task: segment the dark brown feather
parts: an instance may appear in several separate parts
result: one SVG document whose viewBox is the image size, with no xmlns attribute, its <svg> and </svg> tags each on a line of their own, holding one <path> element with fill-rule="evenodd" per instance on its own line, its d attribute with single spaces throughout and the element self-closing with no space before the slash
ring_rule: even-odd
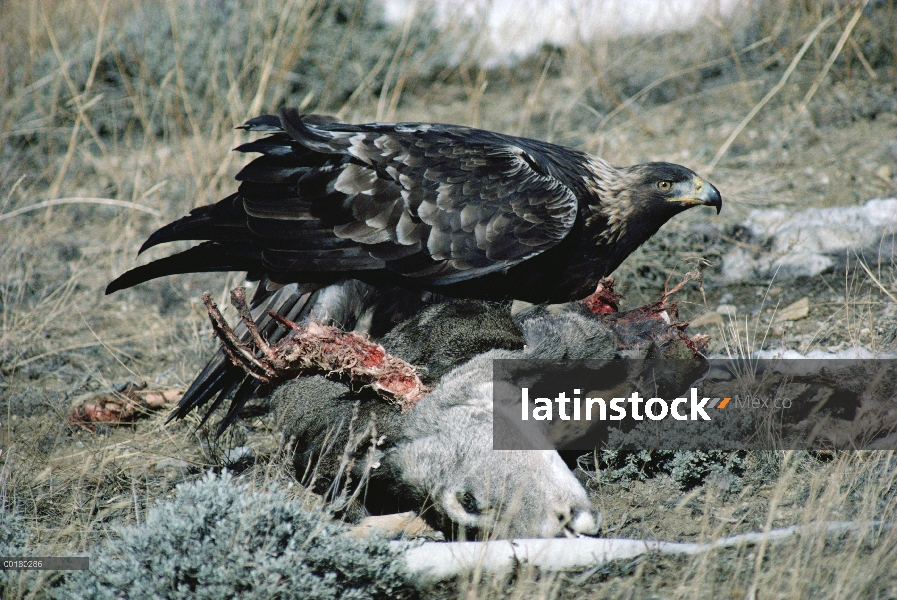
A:
<svg viewBox="0 0 897 600">
<path fill-rule="evenodd" d="M 688 207 L 657 195 L 656 181 L 690 181 L 696 175 L 683 167 L 658 162 L 620 169 L 580 151 L 538 141 L 452 125 L 410 123 L 354 125 L 289 109 L 248 121 L 242 128 L 268 135 L 237 147 L 237 151 L 261 154 L 240 171 L 238 192 L 213 205 L 202 207 L 155 232 L 140 250 L 175 240 L 203 240 L 193 249 L 132 269 L 108 285 L 107 294 L 170 273 L 241 270 L 263 280 L 253 301 L 253 316 L 266 338 L 275 343 L 284 333 L 266 311 L 297 321 L 331 302 L 341 307 L 324 315 L 351 329 L 358 320 L 375 337 L 431 300 L 429 292 L 452 296 L 554 302 L 584 297 L 669 218 Z M 212 401 L 212 410 L 230 396 L 231 404 L 221 428 L 231 422 L 258 386 L 219 351 L 183 397 L 175 417 Z M 716 208 L 722 204 L 718 192 L 710 184 Z M 408 287 L 427 291 L 409 295 Z M 236 332 L 248 338 L 244 327 Z"/>
<path fill-rule="evenodd" d="M 215 205 L 201 208 L 154 233 L 141 250 L 169 241 L 193 239 L 215 242 L 214 248 L 187 255 L 192 270 L 222 270 L 240 266 L 279 283 L 302 282 L 325 284 L 346 278 L 425 289 L 445 294 L 493 299 L 516 298 L 532 301 L 565 301 L 584 294 L 682 207 L 650 201 L 651 173 L 669 173 L 678 178 L 695 175 L 683 167 L 658 163 L 621 169 L 579 151 L 539 141 L 453 125 L 410 123 L 352 125 L 286 108 L 278 117 L 266 116 L 246 122 L 244 129 L 268 133 L 268 137 L 238 146 L 237 151 L 262 153 L 238 173 L 239 191 Z M 164 259 L 122 275 L 108 287 L 109 292 L 187 268 L 181 260 Z M 210 258 L 208 264 L 198 265 L 201 256 Z"/>
<path fill-rule="evenodd" d="M 153 235 L 144 248 L 174 239 L 202 239 L 239 243 L 253 242 L 261 268 L 292 280 L 323 271 L 344 271 L 347 275 L 380 269 L 435 285 L 475 278 L 491 271 L 507 269 L 557 244 L 571 229 L 579 208 L 574 190 L 531 155 L 539 148 L 521 148 L 529 141 L 450 125 L 401 124 L 353 126 L 326 119 L 301 117 L 293 111 L 283 111 L 278 129 L 270 117 L 247 122 L 246 129 L 273 132 L 269 137 L 239 146 L 238 151 L 264 153 L 239 172 L 240 192 L 215 206 L 199 209 Z M 571 150 L 565 158 L 582 162 L 584 155 Z M 165 272 L 141 269 L 140 274 L 158 276 Z M 561 174 L 566 167 L 558 162 L 553 168 Z M 546 153 L 540 161 L 557 161 Z M 130 276 L 128 284 L 141 278 Z"/>
</svg>

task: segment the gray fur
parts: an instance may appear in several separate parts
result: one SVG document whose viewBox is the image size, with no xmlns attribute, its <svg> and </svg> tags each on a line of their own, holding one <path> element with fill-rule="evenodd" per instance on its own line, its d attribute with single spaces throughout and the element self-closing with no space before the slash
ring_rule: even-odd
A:
<svg viewBox="0 0 897 600">
<path fill-rule="evenodd" d="M 597 320 L 574 311 L 533 313 L 519 322 L 522 334 L 514 327 L 507 305 L 462 301 L 429 307 L 381 340 L 387 351 L 429 368 L 430 375 L 442 374 L 436 389 L 405 414 L 383 401 L 372 397 L 363 401 L 345 385 L 318 376 L 294 380 L 275 388 L 270 397 L 285 434 L 296 441 L 296 473 L 314 479 L 318 490 L 336 493 L 348 474 L 356 484 L 365 483 L 366 505 L 373 511 L 391 512 L 413 508 L 439 528 L 522 537 L 551 537 L 566 533 L 596 533 L 601 517 L 592 511 L 587 494 L 556 451 L 493 451 L 492 360 L 498 358 L 612 358 L 614 335 Z"/>
<path fill-rule="evenodd" d="M 516 320 L 526 342 L 527 352 L 515 358 L 534 358 L 552 360 L 573 360 L 610 359 L 614 358 L 620 346 L 615 334 L 598 320 L 580 310 L 581 305 L 577 304 L 564 305 L 565 310 L 550 312 L 546 310 L 535 311 Z"/>
<path fill-rule="evenodd" d="M 459 300 L 429 306 L 420 311 L 415 317 L 402 322 L 382 338 L 381 343 L 393 355 L 409 363 L 423 368 L 421 374 L 422 380 L 429 385 L 436 383 L 445 373 L 479 354 L 493 349 L 522 350 L 526 341 L 512 319 L 509 305 L 473 300 Z"/>
<path fill-rule="evenodd" d="M 347 456 L 355 459 L 352 469 L 346 474 L 357 482 L 380 453 L 368 454 L 373 436 L 395 439 L 398 433 L 399 408 L 369 399 L 363 400 L 346 385 L 318 375 L 299 378 L 277 387 L 270 395 L 270 400 L 281 430 L 286 438 L 294 442 L 294 465 L 298 476 L 317 491 L 334 499 L 340 492 L 339 486 L 343 483 L 340 472 L 346 468 L 342 463 Z"/>
<path fill-rule="evenodd" d="M 554 537 L 568 530 L 574 533 L 596 533 L 599 521 L 592 512 L 587 494 L 556 451 L 493 451 L 492 360 L 498 358 L 519 358 L 521 353 L 495 349 L 479 356 L 447 374 L 436 389 L 405 416 L 400 442 L 388 453 L 386 458 L 412 496 L 422 501 L 429 498 L 440 516 L 460 526 L 480 531 L 489 531 L 498 526 L 498 533 L 510 537 Z"/>
</svg>

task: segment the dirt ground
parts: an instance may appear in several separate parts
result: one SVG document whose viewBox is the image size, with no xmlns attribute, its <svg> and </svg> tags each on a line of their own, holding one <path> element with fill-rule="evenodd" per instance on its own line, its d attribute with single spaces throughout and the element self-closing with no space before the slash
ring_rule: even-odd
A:
<svg viewBox="0 0 897 600">
<path fill-rule="evenodd" d="M 251 413 L 218 440 L 197 416 L 166 424 L 167 408 L 156 410 L 131 425 L 84 427 L 66 421 L 75 405 L 137 381 L 153 389 L 185 389 L 216 347 L 200 296 L 209 289 L 223 306 L 226 291 L 243 281 L 238 274 L 181 275 L 154 281 L 107 297 L 102 294 L 107 282 L 138 263 L 137 248 L 153 230 L 190 209 L 229 194 L 241 159 L 228 151 L 246 136 L 227 130 L 217 136 L 189 135 L 146 143 L 92 136 L 88 119 L 79 124 L 73 151 L 50 153 L 44 165 L 37 135 L 72 136 L 70 124 L 21 133 L 29 124 L 5 121 L 0 186 L 0 497 L 25 516 L 36 543 L 83 550 L 118 526 L 139 522 L 152 503 L 173 496 L 175 484 L 228 465 L 259 486 L 291 479 L 276 431 L 264 413 Z M 746 64 L 717 76 L 671 79 L 612 116 L 598 107 L 569 54 L 551 48 L 513 68 L 457 67 L 451 76 L 430 78 L 403 94 L 389 117 L 394 120 L 462 123 L 578 147 L 622 165 L 660 159 L 685 164 L 715 184 L 725 199 L 721 215 L 699 208 L 675 218 L 614 273 L 626 309 L 657 299 L 667 278 L 675 283 L 687 270 L 702 268 L 702 285 L 690 285 L 678 297 L 682 319 L 696 319 L 727 304 L 735 315 L 693 329 L 711 336 L 711 353 L 734 354 L 767 348 L 897 350 L 897 266 L 889 256 L 874 267 L 877 282 L 861 271 L 840 271 L 794 280 L 724 284 L 720 274 L 721 259 L 740 243 L 738 225 L 752 209 L 850 206 L 897 195 L 897 68 L 892 63 L 866 68 L 858 58 L 837 65 L 802 111 L 800 103 L 828 56 L 820 49 L 811 65 L 797 72 L 747 125 L 719 162 L 712 160 L 726 139 L 781 77 L 794 52 L 785 46 L 764 56 L 770 64 Z M 711 477 L 695 488 L 683 489 L 667 475 L 611 483 L 592 473 L 584 479 L 603 520 L 601 536 L 692 541 L 817 521 L 894 519 L 897 468 L 891 455 L 852 453 L 841 456 L 752 455 L 742 477 Z M 511 578 L 463 578 L 426 591 L 432 597 L 802 597 L 897 597 L 893 531 L 883 529 L 857 536 L 809 536 L 789 544 L 724 550 L 705 558 L 645 556 L 582 573 L 542 574 L 522 570 Z M 149 213 L 89 203 L 54 207 L 3 219 L 10 211 L 53 197 L 125 199 L 149 208 Z M 374 97 L 347 106 L 342 118 L 357 122 L 384 117 Z M 774 320 L 775 311 L 804 298 L 809 300 L 808 316 L 792 321 Z M 229 451 L 251 447 L 253 460 L 233 463 Z M 163 256 L 168 249 L 149 251 L 150 258 Z"/>
</svg>

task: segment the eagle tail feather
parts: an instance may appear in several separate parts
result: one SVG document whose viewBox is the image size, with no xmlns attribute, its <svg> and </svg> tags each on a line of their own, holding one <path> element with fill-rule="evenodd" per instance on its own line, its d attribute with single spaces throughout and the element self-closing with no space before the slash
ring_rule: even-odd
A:
<svg viewBox="0 0 897 600">
<path fill-rule="evenodd" d="M 108 295 L 153 279 L 174 274 L 209 272 L 246 271 L 258 271 L 261 265 L 261 251 L 248 245 L 232 246 L 225 246 L 216 242 L 206 242 L 187 250 L 129 270 L 108 284 L 104 294 Z"/>
<path fill-rule="evenodd" d="M 216 436 L 220 436 L 237 418 L 240 414 L 247 401 L 252 397 L 260 385 L 258 381 L 250 377 L 245 377 L 233 395 L 227 413 L 218 426 L 216 430 Z M 218 402 L 216 399 L 216 406 L 210 409 L 210 413 L 217 406 Z M 222 399 L 226 396 L 222 395 L 218 399 Z"/>
<path fill-rule="evenodd" d="M 315 115 L 303 115 L 295 108 L 283 108 L 280 112 L 281 127 L 288 135 L 308 148 L 315 151 L 328 154 L 344 154 L 344 149 L 333 146 L 333 136 L 322 132 L 317 126 L 340 121 L 331 117 Z"/>
<path fill-rule="evenodd" d="M 195 240 L 242 243 L 252 242 L 253 238 L 246 224 L 246 213 L 238 194 L 233 194 L 214 204 L 195 208 L 186 216 L 160 228 L 149 237 L 139 249 L 139 254 L 154 246 L 174 241 Z"/>
<path fill-rule="evenodd" d="M 280 118 L 276 115 L 262 115 L 262 116 L 251 119 L 236 128 L 248 131 L 275 132 L 281 132 L 284 130 L 281 126 Z"/>
</svg>

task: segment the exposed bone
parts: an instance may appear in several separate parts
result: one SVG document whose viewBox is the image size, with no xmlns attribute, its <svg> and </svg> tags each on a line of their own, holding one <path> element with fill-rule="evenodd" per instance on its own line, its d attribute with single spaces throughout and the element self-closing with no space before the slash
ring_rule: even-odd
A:
<svg viewBox="0 0 897 600">
<path fill-rule="evenodd" d="M 403 411 L 409 409 L 430 390 L 418 377 L 416 367 L 387 353 L 383 347 L 354 332 L 345 332 L 335 327 L 313 322 L 301 326 L 272 312 L 268 313 L 289 332 L 278 343 L 271 345 L 262 337 L 247 307 L 243 287 L 231 291 L 231 302 L 238 312 L 249 333 L 251 343 L 242 340 L 228 324 L 207 292 L 201 297 L 207 309 L 215 334 L 221 342 L 222 349 L 232 362 L 263 383 L 274 384 L 308 373 L 321 371 L 347 376 L 351 381 L 365 383 L 384 397 L 399 404 Z M 690 336 L 685 333 L 686 323 L 679 321 L 676 304 L 669 301 L 670 297 L 679 291 L 690 281 L 701 279 L 697 273 L 688 273 L 682 281 L 668 291 L 666 285 L 659 301 L 625 312 L 618 312 L 617 302 L 623 296 L 614 290 L 614 279 L 609 277 L 601 280 L 593 294 L 580 302 L 620 337 L 620 349 L 636 352 L 647 345 L 659 348 L 663 357 L 672 358 L 678 356 L 696 357 L 707 347 L 707 336 Z"/>
<path fill-rule="evenodd" d="M 658 301 L 625 312 L 607 311 L 598 311 L 602 322 L 620 336 L 621 350 L 639 349 L 650 343 L 661 350 L 657 358 L 692 358 L 700 356 L 709 344 L 709 336 L 699 334 L 691 336 L 686 333 L 688 322 L 679 321 L 677 304 L 669 300 L 691 281 L 700 281 L 700 273 L 692 271 L 686 274 L 682 281 L 671 289 L 667 289 L 669 280 L 665 283 L 663 293 Z M 613 278 L 606 278 L 601 280 L 595 293 L 583 302 L 594 312 L 593 304 L 604 302 L 614 302 L 622 296 L 613 291 Z M 683 354 L 683 346 L 688 349 Z"/>
<path fill-rule="evenodd" d="M 669 299 L 691 281 L 701 281 L 700 273 L 696 271 L 685 273 L 684 279 L 668 290 L 669 278 L 664 285 L 664 289 L 659 300 L 623 313 L 619 312 L 618 300 L 625 297 L 614 290 L 615 281 L 611 276 L 600 280 L 594 293 L 580 302 L 622 338 L 622 349 L 629 349 L 642 346 L 646 343 L 653 343 L 659 346 L 665 346 L 682 341 L 696 356 L 708 347 L 709 337 L 702 335 L 689 336 L 685 332 L 688 323 L 678 321 L 678 306 Z"/>
<path fill-rule="evenodd" d="M 208 292 L 203 294 L 202 299 L 208 311 L 214 332 L 221 342 L 222 348 L 232 362 L 263 383 L 269 384 L 293 378 L 305 373 L 322 371 L 346 376 L 352 381 L 368 385 L 381 395 L 397 403 L 403 411 L 412 408 L 430 389 L 421 382 L 413 366 L 387 353 L 383 347 L 354 332 L 344 332 L 337 328 L 312 322 L 306 325 L 300 325 L 273 313 L 269 314 L 289 331 L 284 338 L 272 346 L 259 333 L 246 305 L 244 288 L 236 288 L 231 295 L 231 301 L 250 333 L 252 346 L 241 341 L 224 319 Z"/>
<path fill-rule="evenodd" d="M 68 416 L 67 421 L 70 425 L 83 426 L 93 430 L 95 423 L 103 423 L 111 425 L 126 424 L 131 424 L 139 418 L 150 414 L 154 411 L 177 402 L 183 393 L 183 389 L 144 389 L 146 384 L 129 384 L 121 390 L 110 394 L 98 395 L 78 404 Z"/>
<path fill-rule="evenodd" d="M 594 314 L 608 314 L 618 312 L 618 300 L 624 297 L 622 294 L 617 293 L 614 289 L 615 280 L 611 277 L 607 277 L 600 280 L 595 291 L 588 297 L 579 302 L 584 305 Z"/>
<path fill-rule="evenodd" d="M 520 539 L 479 542 L 426 542 L 421 544 L 399 541 L 390 542 L 394 548 L 404 551 L 406 568 L 412 580 L 419 585 L 426 585 L 475 571 L 498 574 L 510 573 L 517 569 L 535 568 L 545 571 L 581 570 L 598 567 L 611 561 L 636 557 L 648 553 L 694 555 L 723 548 L 736 548 L 757 544 L 783 542 L 797 535 L 814 535 L 823 536 L 850 533 L 857 535 L 888 525 L 874 521 L 836 522 L 814 523 L 761 532 L 743 534 L 719 539 L 705 543 L 689 543 L 627 539 L 608 539 L 584 537 L 572 539 Z"/>
</svg>

